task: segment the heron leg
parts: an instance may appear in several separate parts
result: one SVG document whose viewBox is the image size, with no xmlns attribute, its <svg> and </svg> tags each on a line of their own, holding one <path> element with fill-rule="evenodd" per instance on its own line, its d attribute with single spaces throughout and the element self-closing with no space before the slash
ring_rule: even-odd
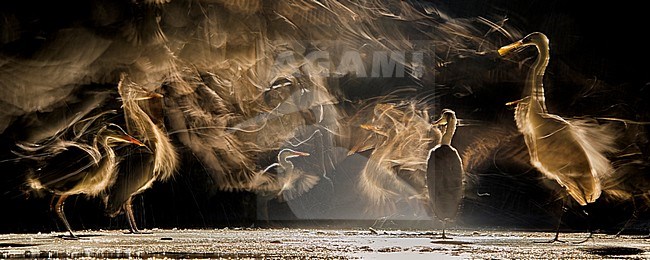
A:
<svg viewBox="0 0 650 260">
<path fill-rule="evenodd" d="M 633 197 L 632 202 L 634 209 L 630 218 L 626 221 L 621 229 L 617 232 L 615 236 L 616 238 L 620 237 L 621 233 L 625 230 L 632 221 L 637 219 L 637 210 L 635 202 L 635 200 Z"/>
<path fill-rule="evenodd" d="M 587 208 L 585 208 L 584 207 L 583 212 L 585 215 L 587 220 L 587 224 L 589 233 L 588 237 L 583 240 L 576 242 L 573 243 L 575 244 L 581 244 L 586 242 L 591 239 L 593 239 L 593 231 L 591 227 L 591 218 L 590 216 Z M 590 205 L 588 204 L 586 207 L 587 207 Z"/>
<path fill-rule="evenodd" d="M 135 234 L 139 234 L 140 232 L 138 228 L 137 227 L 137 223 L 136 223 L 132 207 L 132 200 L 133 199 L 129 198 L 124 205 L 125 214 L 128 220 L 130 227 L 130 233 Z"/>
<path fill-rule="evenodd" d="M 130 228 L 130 234 L 152 234 L 148 232 L 144 232 L 140 231 L 137 227 L 137 224 L 135 218 L 132 207 L 132 198 L 129 198 L 125 204 L 124 205 L 125 214 L 129 222 Z"/>
<path fill-rule="evenodd" d="M 441 239 L 451 239 L 451 238 L 446 236 L 446 221 L 442 221 L 442 234 Z"/>
<path fill-rule="evenodd" d="M 70 235 L 71 236 L 68 238 L 75 239 L 79 238 L 72 232 L 72 229 L 65 215 L 64 209 L 64 205 L 66 198 L 67 200 L 68 195 L 60 195 L 53 207 L 59 219 L 62 221 Z"/>
<path fill-rule="evenodd" d="M 562 221 L 564 215 L 567 210 L 565 203 L 566 203 L 566 198 L 565 196 L 562 200 L 562 211 L 560 217 L 556 226 L 555 235 L 553 239 L 549 241 L 537 241 L 534 243 L 556 243 L 554 242 L 566 243 L 567 241 L 560 240 L 559 237 L 560 229 Z"/>
<path fill-rule="evenodd" d="M 622 233 L 629 225 L 631 223 L 638 220 L 638 209 L 635 202 L 636 201 L 633 197 L 632 202 L 634 208 L 633 212 L 631 216 L 625 223 L 621 229 L 616 233 L 615 237 L 619 238 Z M 640 239 L 650 239 L 650 234 L 648 234 L 648 235 L 640 237 Z"/>
</svg>

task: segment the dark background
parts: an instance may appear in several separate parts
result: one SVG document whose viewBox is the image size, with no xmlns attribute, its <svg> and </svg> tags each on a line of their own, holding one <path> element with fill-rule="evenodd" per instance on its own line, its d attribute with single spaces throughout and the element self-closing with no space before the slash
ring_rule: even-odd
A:
<svg viewBox="0 0 650 260">
<path fill-rule="evenodd" d="M 647 32 L 647 14 L 638 14 L 643 8 L 637 4 L 573 1 L 493 1 L 468 0 L 435 2 L 439 7 L 456 17 L 472 17 L 481 16 L 492 19 L 507 17 L 509 23 L 524 32 L 542 31 L 551 39 L 552 59 L 547 73 L 554 81 L 552 90 L 548 90 L 549 107 L 563 115 L 597 114 L 609 109 L 606 113 L 637 121 L 650 121 L 647 100 L 649 95 L 650 67 L 646 64 L 650 55 L 643 35 Z M 254 194 L 243 192 L 221 192 L 213 190 L 210 179 L 198 162 L 190 156 L 185 156 L 181 174 L 167 183 L 157 183 L 142 196 L 137 196 L 134 202 L 137 220 L 143 228 L 202 228 L 270 225 L 265 222 L 256 220 L 256 199 Z M 510 175 L 491 174 L 497 170 L 493 167 L 485 170 L 481 190 L 492 194 L 491 200 L 476 199 L 466 202 L 459 223 L 463 226 L 530 229 L 552 229 L 559 213 L 558 201 L 548 201 L 548 197 L 557 196 L 556 192 L 539 186 L 538 177 L 514 181 Z M 62 230 L 62 226 L 49 209 L 50 197 L 28 197 L 21 192 L 23 167 L 10 162 L 3 162 L 0 166 L 0 232 L 42 232 Z M 84 17 L 83 7 L 87 1 L 26 1 L 0 4 L 1 9 L 17 13 L 29 20 L 42 21 L 34 24 L 33 30 L 53 30 L 73 24 Z M 124 228 L 129 226 L 123 216 L 113 219 L 104 216 L 101 201 L 72 197 L 66 202 L 66 212 L 73 229 L 103 229 Z M 487 111 L 479 115 L 497 118 L 511 117 L 513 112 L 502 108 L 502 103 L 518 99 L 521 89 L 514 85 L 495 91 L 487 84 L 470 96 L 441 102 L 460 102 L 467 105 L 467 109 Z M 591 210 L 593 226 L 602 229 L 617 230 L 629 218 L 636 207 L 629 202 L 602 204 Z M 585 229 L 586 219 L 579 208 L 571 208 L 565 216 L 566 228 Z M 580 99 L 582 92 L 595 78 L 607 85 L 606 91 Z M 10 133 L 4 133 L 0 138 L 1 158 L 11 158 L 10 149 L 14 146 Z M 520 171 L 520 166 L 510 165 L 504 160 L 498 171 Z M 642 209 L 635 227 L 642 228 L 647 221 L 647 214 Z M 311 225 L 333 225 L 333 222 L 306 222 Z M 616 108 L 607 108 L 602 105 L 618 103 Z"/>
</svg>

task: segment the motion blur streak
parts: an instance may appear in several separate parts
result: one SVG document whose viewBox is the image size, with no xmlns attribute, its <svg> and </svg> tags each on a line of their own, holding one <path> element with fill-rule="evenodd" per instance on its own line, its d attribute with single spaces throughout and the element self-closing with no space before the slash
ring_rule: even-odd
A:
<svg viewBox="0 0 650 260">
<path fill-rule="evenodd" d="M 531 140 L 529 135 L 517 133 L 511 116 L 504 117 L 502 101 L 511 98 L 506 88 L 486 90 L 486 85 L 522 83 L 521 71 L 498 55 L 497 49 L 524 36 L 503 17 L 455 18 L 429 1 L 349 0 L 298 0 L 276 1 L 252 0 L 92 0 L 30 4 L 6 1 L 0 4 L 0 121 L 0 134 L 17 144 L 36 143 L 45 145 L 65 132 L 87 137 L 97 135 L 97 128 L 82 128 L 78 123 L 110 110 L 124 111 L 105 120 L 121 126 L 147 146 L 116 151 L 116 158 L 125 160 L 119 171 L 133 171 L 135 162 L 152 163 L 149 177 L 143 186 L 124 195 L 114 210 L 126 199 L 159 181 L 191 172 L 187 165 L 197 165 L 212 178 L 211 188 L 221 191 L 256 191 L 263 195 L 271 189 L 267 180 L 274 178 L 273 191 L 282 186 L 286 200 L 299 200 L 313 190 L 340 185 L 342 166 L 356 158 L 363 162 L 357 175 L 348 179 L 371 217 L 395 215 L 400 204 L 426 205 L 428 198 L 425 175 L 428 151 L 440 142 L 441 132 L 431 125 L 430 115 L 444 107 L 452 109 L 474 124 L 460 125 L 453 144 L 462 152 L 466 173 L 478 176 L 482 166 L 496 167 L 492 160 L 496 150 L 503 148 L 523 173 L 530 168 L 531 160 L 519 151 Z M 291 159 L 296 169 L 288 179 L 260 171 L 275 162 L 284 148 L 311 154 Z M 626 178 L 609 179 L 602 190 L 618 199 L 630 199 Z M 468 175 L 467 194 L 478 194 L 476 178 Z M 618 177 L 629 164 L 612 159 Z M 591 197 L 576 201 L 582 204 L 596 200 L 598 190 Z M 292 185 L 300 179 L 308 181 L 298 187 Z M 62 141 L 76 141 L 73 134 Z M 598 116 L 616 117 L 622 114 L 604 114 Z M 399 212 L 414 215 L 427 213 Z"/>
</svg>

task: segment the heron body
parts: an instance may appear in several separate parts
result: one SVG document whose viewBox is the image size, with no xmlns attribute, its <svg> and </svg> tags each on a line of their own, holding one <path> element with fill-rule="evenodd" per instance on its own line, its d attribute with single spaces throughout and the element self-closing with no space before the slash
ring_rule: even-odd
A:
<svg viewBox="0 0 650 260">
<path fill-rule="evenodd" d="M 443 223 L 443 233 L 442 237 L 446 239 L 444 227 L 446 222 L 453 221 L 458 213 L 463 196 L 464 184 L 463 185 L 464 174 L 461 159 L 456 149 L 451 146 L 451 141 L 455 132 L 457 121 L 455 114 L 452 110 L 444 109 L 441 118 L 433 125 L 443 124 L 447 125 L 440 144 L 431 149 L 427 161 L 427 172 L 426 177 L 429 194 L 430 204 L 436 217 Z"/>
<path fill-rule="evenodd" d="M 531 68 L 528 75 L 524 92 L 524 98 L 510 104 L 516 104 L 515 119 L 518 129 L 523 135 L 529 152 L 531 164 L 547 177 L 554 180 L 563 187 L 575 201 L 584 206 L 597 200 L 601 193 L 601 180 L 612 172 L 612 167 L 610 162 L 603 154 L 609 151 L 613 151 L 613 134 L 609 132 L 606 126 L 595 124 L 586 120 L 569 120 L 549 113 L 546 108 L 543 84 L 544 73 L 549 61 L 549 40 L 543 33 L 531 33 L 523 39 L 499 49 L 499 54 L 504 55 L 513 50 L 526 46 L 535 46 L 538 51 L 538 56 Z"/>
<path fill-rule="evenodd" d="M 154 155 L 149 151 L 145 149 L 134 149 L 132 148 L 127 150 L 121 163 L 118 168 L 119 177 L 115 181 L 110 190 L 108 197 L 107 212 L 112 215 L 119 213 L 124 205 L 134 196 L 141 193 L 152 186 L 155 179 L 153 168 L 154 162 Z"/>
<path fill-rule="evenodd" d="M 116 175 L 114 175 L 116 163 L 115 153 L 109 148 L 102 147 L 97 155 L 90 155 L 88 149 L 81 148 L 78 144 L 67 144 L 62 151 L 47 159 L 43 165 L 28 173 L 27 181 L 29 186 L 34 189 L 45 189 L 57 195 L 68 195 L 85 194 L 92 197 L 97 195 L 110 184 L 114 181 Z M 99 161 L 95 161 L 95 156 L 102 156 Z"/>
<path fill-rule="evenodd" d="M 453 220 L 456 216 L 458 212 L 459 206 L 463 196 L 463 181 L 462 172 L 463 174 L 462 164 L 457 151 L 454 147 L 447 145 L 441 145 L 436 147 L 432 150 L 428 160 L 428 165 L 433 167 L 428 168 L 427 175 L 427 184 L 429 188 L 429 196 L 432 202 L 434 212 L 437 218 L 442 221 L 446 221 Z"/>
<path fill-rule="evenodd" d="M 134 216 L 131 203 L 133 196 L 141 193 L 152 186 L 155 181 L 164 181 L 172 177 L 178 163 L 177 155 L 161 124 L 156 124 L 141 106 L 141 102 L 145 102 L 152 98 L 161 96 L 144 90 L 123 74 L 117 89 L 122 97 L 125 119 L 128 130 L 142 140 L 146 146 L 142 149 L 132 149 L 125 155 L 116 179 L 105 197 L 106 208 L 108 215 L 115 216 L 124 209 L 130 224 L 131 233 L 139 233 Z"/>
<path fill-rule="evenodd" d="M 598 171 L 592 167 L 592 161 L 585 149 L 585 141 L 575 134 L 576 130 L 572 124 L 558 116 L 550 115 L 543 116 L 539 113 L 532 113 L 529 108 L 528 116 L 519 121 L 528 122 L 523 124 L 528 126 L 519 130 L 524 134 L 526 143 L 529 148 L 531 164 L 539 170 L 547 177 L 553 179 L 566 189 L 570 196 L 582 206 L 595 202 L 601 194 L 601 185 Z"/>
<path fill-rule="evenodd" d="M 53 153 L 38 162 L 39 166 L 34 170 L 30 171 L 27 176 L 27 183 L 33 190 L 46 190 L 59 197 L 53 208 L 70 233 L 71 237 L 75 237 L 65 216 L 63 209 L 64 203 L 67 197 L 72 195 L 83 194 L 90 197 L 98 196 L 114 183 L 116 179 L 116 170 L 119 160 L 113 149 L 121 143 L 128 143 L 142 145 L 139 141 L 131 137 L 117 125 L 110 124 L 103 127 L 96 133 L 92 146 L 72 141 L 59 141 L 50 148 Z"/>
</svg>

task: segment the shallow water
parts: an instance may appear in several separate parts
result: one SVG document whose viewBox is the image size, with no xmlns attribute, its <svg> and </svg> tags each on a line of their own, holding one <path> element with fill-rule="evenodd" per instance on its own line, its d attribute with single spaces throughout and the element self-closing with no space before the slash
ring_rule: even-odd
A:
<svg viewBox="0 0 650 260">
<path fill-rule="evenodd" d="M 551 239 L 553 234 L 544 232 L 451 230 L 447 233 L 454 239 L 441 240 L 437 232 L 367 230 L 361 229 L 226 229 L 204 230 L 164 230 L 154 229 L 140 235 L 126 234 L 122 231 L 81 231 L 77 233 L 82 239 L 73 240 L 64 238 L 65 233 L 9 234 L 0 235 L 0 258 L 146 258 L 150 259 L 167 258 L 214 258 L 218 259 L 305 258 L 378 259 L 393 259 L 398 256 L 413 259 L 497 258 L 501 259 L 542 258 L 650 258 L 650 240 L 635 236 L 624 236 L 617 238 L 611 235 L 595 234 L 594 239 L 582 244 L 570 243 L 587 237 L 586 233 L 567 233 L 560 236 L 569 243 L 536 243 Z"/>
</svg>

